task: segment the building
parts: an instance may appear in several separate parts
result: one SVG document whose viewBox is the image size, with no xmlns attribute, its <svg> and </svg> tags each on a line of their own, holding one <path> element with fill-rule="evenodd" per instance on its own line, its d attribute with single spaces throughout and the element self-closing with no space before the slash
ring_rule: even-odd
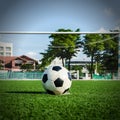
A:
<svg viewBox="0 0 120 120">
<path fill-rule="evenodd" d="M 80 73 L 79 69 L 78 71 L 74 71 L 70 74 L 74 76 L 76 75 L 76 78 L 79 79 L 90 80 L 91 79 L 88 69 L 87 70 L 86 66 L 91 64 L 91 61 L 70 61 L 70 66 L 72 67 L 73 66 L 77 66 L 75 65 L 80 66 L 82 67 L 82 71 L 81 72 L 84 74 L 81 76 L 79 76 L 79 71 Z M 68 64 L 68 61 L 65 63 Z"/>
<path fill-rule="evenodd" d="M 0 56 L 12 56 L 13 54 L 13 44 L 11 43 L 0 42 Z"/>
<path fill-rule="evenodd" d="M 77 65 L 81 66 L 85 67 L 84 66 L 92 64 L 91 63 L 91 61 L 70 61 L 70 65 L 73 66 Z M 68 64 L 68 61 L 65 63 Z"/>
<path fill-rule="evenodd" d="M 70 61 L 70 65 L 73 66 L 74 66 L 78 65 L 83 67 L 87 65 L 90 65 L 91 63 L 91 61 Z M 63 60 L 57 57 L 51 62 L 50 66 L 51 65 L 58 65 L 62 66 L 63 65 L 62 61 Z M 67 65 L 68 65 L 68 61 L 65 61 L 64 59 L 64 64 Z"/>
<path fill-rule="evenodd" d="M 26 64 L 30 64 L 34 66 L 34 70 L 35 68 L 35 67 L 38 63 L 39 62 L 27 56 L 23 55 L 21 56 L 0 56 L 0 64 L 3 66 L 3 70 L 12 71 L 23 71 L 19 68 L 21 68 L 21 65 Z"/>
</svg>

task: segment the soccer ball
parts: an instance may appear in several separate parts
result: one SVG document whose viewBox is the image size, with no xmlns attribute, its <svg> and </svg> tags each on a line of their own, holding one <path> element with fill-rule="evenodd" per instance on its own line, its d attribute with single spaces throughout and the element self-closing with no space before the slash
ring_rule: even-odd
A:
<svg viewBox="0 0 120 120">
<path fill-rule="evenodd" d="M 47 68 L 43 74 L 42 81 L 42 82 L 44 89 L 48 92 L 46 93 L 58 95 L 67 93 L 69 89 L 70 88 L 72 83 L 71 78 L 70 72 L 65 68 L 61 66 L 51 66 Z"/>
</svg>

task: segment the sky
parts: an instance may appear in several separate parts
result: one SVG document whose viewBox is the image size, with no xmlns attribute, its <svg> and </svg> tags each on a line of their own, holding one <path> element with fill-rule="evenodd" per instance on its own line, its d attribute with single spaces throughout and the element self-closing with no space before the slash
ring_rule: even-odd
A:
<svg viewBox="0 0 120 120">
<path fill-rule="evenodd" d="M 38 31 L 45 32 L 47 31 L 52 32 L 56 31 L 61 28 L 68 29 L 70 29 L 74 31 L 78 28 L 79 28 L 81 32 L 90 32 L 107 31 L 111 30 L 118 29 L 120 28 L 120 1 L 118 0 L 0 0 L 0 31 Z M 39 54 L 45 51 L 50 43 L 51 39 L 49 38 L 50 34 L 44 35 L 42 34 L 38 35 L 6 35 L 0 34 L 0 41 L 8 42 L 13 43 L 13 55 L 15 56 L 24 55 L 22 54 L 27 55 L 35 59 L 40 59 L 43 57 Z M 73 60 L 86 60 L 90 59 L 88 58 L 80 51 L 77 55 L 77 57 L 74 57 Z"/>
</svg>

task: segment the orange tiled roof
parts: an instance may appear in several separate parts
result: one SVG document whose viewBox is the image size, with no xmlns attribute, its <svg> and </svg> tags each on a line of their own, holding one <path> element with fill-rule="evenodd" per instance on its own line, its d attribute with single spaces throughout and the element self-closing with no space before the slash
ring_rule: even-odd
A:
<svg viewBox="0 0 120 120">
<path fill-rule="evenodd" d="M 33 61 L 37 62 L 37 61 L 33 59 L 28 57 L 28 56 L 23 55 L 19 57 L 17 56 L 0 56 L 0 61 L 2 61 L 6 64 L 16 59 L 20 59 L 24 61 L 32 60 Z"/>
<path fill-rule="evenodd" d="M 23 55 L 19 57 L 22 58 L 25 60 L 30 60 L 38 62 L 36 60 L 25 55 Z"/>
<path fill-rule="evenodd" d="M 13 60 L 17 58 L 16 56 L 0 56 L 0 60 L 2 61 L 6 64 Z"/>
</svg>

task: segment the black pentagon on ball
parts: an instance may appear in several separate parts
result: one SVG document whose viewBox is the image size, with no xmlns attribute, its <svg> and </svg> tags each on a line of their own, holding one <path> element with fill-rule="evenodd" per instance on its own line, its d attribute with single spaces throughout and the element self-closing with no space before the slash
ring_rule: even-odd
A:
<svg viewBox="0 0 120 120">
<path fill-rule="evenodd" d="M 62 79 L 58 78 L 54 81 L 55 86 L 58 87 L 62 87 L 64 82 Z"/>
<path fill-rule="evenodd" d="M 53 91 L 46 89 L 46 91 L 48 94 L 55 95 L 55 93 Z"/>
<path fill-rule="evenodd" d="M 52 70 L 57 71 L 61 70 L 62 68 L 59 66 L 53 66 Z"/>
<path fill-rule="evenodd" d="M 63 94 L 69 91 L 69 87 L 68 89 L 66 89 L 63 93 Z"/>
<path fill-rule="evenodd" d="M 47 74 L 44 74 L 42 80 L 44 83 L 48 80 Z"/>
</svg>

